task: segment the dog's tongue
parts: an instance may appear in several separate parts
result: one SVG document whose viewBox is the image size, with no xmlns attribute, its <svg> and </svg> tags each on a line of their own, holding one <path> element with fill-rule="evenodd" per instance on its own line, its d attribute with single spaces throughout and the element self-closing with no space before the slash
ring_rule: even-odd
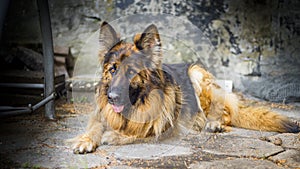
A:
<svg viewBox="0 0 300 169">
<path fill-rule="evenodd" d="M 119 113 L 123 111 L 124 107 L 125 106 L 122 106 L 112 105 L 113 110 L 117 113 Z"/>
</svg>

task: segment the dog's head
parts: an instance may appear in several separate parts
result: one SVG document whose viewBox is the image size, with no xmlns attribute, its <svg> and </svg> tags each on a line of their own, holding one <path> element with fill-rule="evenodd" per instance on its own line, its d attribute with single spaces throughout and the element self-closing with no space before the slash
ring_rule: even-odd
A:
<svg viewBox="0 0 300 169">
<path fill-rule="evenodd" d="M 100 53 L 100 60 L 103 65 L 102 80 L 102 84 L 105 88 L 104 95 L 116 113 L 124 112 L 133 105 L 138 104 L 143 104 L 144 100 L 151 91 L 161 85 L 162 76 L 160 71 L 162 63 L 161 62 L 162 58 L 161 51 L 161 42 L 157 27 L 153 24 L 149 26 L 140 34 L 136 34 L 133 40 L 133 43 L 129 43 L 119 39 L 118 35 L 111 25 L 105 22 L 101 25 L 100 34 L 100 44 L 102 49 Z"/>
</svg>

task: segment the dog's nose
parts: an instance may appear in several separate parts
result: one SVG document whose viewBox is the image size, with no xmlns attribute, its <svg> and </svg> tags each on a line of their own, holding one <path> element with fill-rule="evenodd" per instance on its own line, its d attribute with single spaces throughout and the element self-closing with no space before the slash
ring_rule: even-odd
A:
<svg viewBox="0 0 300 169">
<path fill-rule="evenodd" d="M 110 92 L 109 94 L 108 92 L 108 99 L 110 103 L 117 103 L 119 101 L 120 97 L 120 95 L 114 92 Z"/>
</svg>

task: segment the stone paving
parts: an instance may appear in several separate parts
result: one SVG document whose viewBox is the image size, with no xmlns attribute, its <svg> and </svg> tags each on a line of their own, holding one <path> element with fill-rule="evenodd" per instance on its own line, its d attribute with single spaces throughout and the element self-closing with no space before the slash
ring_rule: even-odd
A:
<svg viewBox="0 0 300 169">
<path fill-rule="evenodd" d="M 281 168 L 300 168 L 300 134 L 265 132 L 256 131 L 234 128 L 232 132 L 215 134 L 209 133 L 191 133 L 178 138 L 171 138 L 160 142 L 156 142 L 118 146 L 100 146 L 94 153 L 82 155 L 77 155 L 73 154 L 71 149 L 65 144 L 65 140 L 84 132 L 88 115 L 87 113 L 81 114 L 76 114 L 67 112 L 60 110 L 58 112 L 59 120 L 55 121 L 45 121 L 38 115 L 27 116 L 2 119 L 0 125 L 0 168 L 104 168 L 117 169 L 128 168 L 132 169 L 139 168 L 216 168 L 228 169 L 255 168 L 268 168 L 272 169 Z M 288 111 L 277 110 L 282 113 L 300 121 L 299 106 L 293 109 Z"/>
</svg>

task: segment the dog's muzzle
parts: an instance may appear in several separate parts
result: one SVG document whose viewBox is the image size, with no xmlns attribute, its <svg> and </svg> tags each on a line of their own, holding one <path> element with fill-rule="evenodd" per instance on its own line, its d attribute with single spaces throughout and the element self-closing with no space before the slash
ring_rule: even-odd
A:
<svg viewBox="0 0 300 169">
<path fill-rule="evenodd" d="M 124 109 L 124 105 L 120 105 L 120 95 L 114 92 L 110 92 L 109 94 L 108 92 L 108 101 L 111 105 L 113 109 L 116 113 L 119 113 L 123 111 Z"/>
</svg>

